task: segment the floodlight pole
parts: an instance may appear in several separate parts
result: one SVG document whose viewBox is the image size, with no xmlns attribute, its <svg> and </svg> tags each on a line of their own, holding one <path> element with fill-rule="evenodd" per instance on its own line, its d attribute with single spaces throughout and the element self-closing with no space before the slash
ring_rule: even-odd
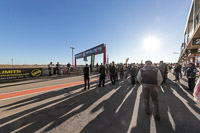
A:
<svg viewBox="0 0 200 133">
<path fill-rule="evenodd" d="M 72 67 L 73 65 L 73 51 L 75 48 L 74 47 L 70 47 L 72 50 Z"/>
<path fill-rule="evenodd" d="M 13 60 L 14 62 L 13 58 L 11 59 L 12 63 L 12 69 L 13 67 Z"/>
</svg>

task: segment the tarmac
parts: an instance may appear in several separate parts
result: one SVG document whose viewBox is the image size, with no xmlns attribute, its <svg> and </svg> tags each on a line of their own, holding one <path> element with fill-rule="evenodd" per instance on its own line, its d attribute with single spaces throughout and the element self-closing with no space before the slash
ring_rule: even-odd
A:
<svg viewBox="0 0 200 133">
<path fill-rule="evenodd" d="M 186 78 L 183 78 L 180 83 L 173 82 L 174 76 L 170 73 L 166 84 L 159 87 L 159 91 L 160 113 L 161 119 L 160 121 L 156 121 L 153 116 L 147 116 L 144 111 L 142 91 L 142 86 L 138 84 L 134 85 L 131 85 L 129 80 L 119 80 L 115 85 L 111 85 L 109 80 L 106 81 L 106 87 L 98 87 L 98 75 L 93 75 L 91 79 L 91 89 L 87 91 L 84 91 L 83 80 L 83 76 L 79 76 L 66 78 L 58 78 L 45 80 L 41 79 L 12 83 L 0 84 L 0 133 L 10 133 L 8 132 L 19 133 L 45 132 L 52 133 L 200 133 L 200 105 L 193 100 L 192 92 L 188 91 L 187 88 Z"/>
</svg>

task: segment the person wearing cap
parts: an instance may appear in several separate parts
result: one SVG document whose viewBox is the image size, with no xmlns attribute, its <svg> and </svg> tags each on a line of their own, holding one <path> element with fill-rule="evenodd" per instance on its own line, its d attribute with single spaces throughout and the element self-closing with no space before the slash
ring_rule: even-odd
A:
<svg viewBox="0 0 200 133">
<path fill-rule="evenodd" d="M 154 107 L 153 112 L 153 114 L 156 120 L 160 120 L 159 107 L 158 90 L 158 86 L 160 86 L 163 80 L 161 73 L 155 66 L 153 66 L 151 61 L 146 61 L 145 64 L 145 66 L 139 70 L 137 77 L 138 82 L 141 84 L 142 84 L 143 90 L 143 95 L 145 107 L 145 111 L 147 115 L 151 115 L 150 106 L 150 96 L 151 96 Z"/>
</svg>

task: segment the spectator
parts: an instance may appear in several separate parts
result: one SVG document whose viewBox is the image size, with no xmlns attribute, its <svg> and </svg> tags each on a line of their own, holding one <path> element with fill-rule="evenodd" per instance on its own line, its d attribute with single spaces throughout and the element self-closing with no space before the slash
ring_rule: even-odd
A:
<svg viewBox="0 0 200 133">
<path fill-rule="evenodd" d="M 110 78 L 112 85 L 115 85 L 115 81 L 116 79 L 115 80 L 116 76 L 116 70 L 115 66 L 114 61 L 113 61 L 110 67 Z"/>
<path fill-rule="evenodd" d="M 152 66 L 152 62 L 150 61 L 146 61 L 145 64 L 144 68 L 141 68 L 138 73 L 137 78 L 138 81 L 141 85 L 142 83 L 143 91 L 143 95 L 145 106 L 145 111 L 147 115 L 149 115 L 151 114 L 150 109 L 150 96 L 151 96 L 154 107 L 153 113 L 156 120 L 160 120 L 159 107 L 158 90 L 157 86 L 161 86 L 160 85 L 162 82 L 162 76 L 159 70 L 154 66 Z"/>
<path fill-rule="evenodd" d="M 70 71 L 71 64 L 68 62 L 67 67 L 67 73 L 71 72 Z"/>
<path fill-rule="evenodd" d="M 60 66 L 59 62 L 57 62 L 56 67 L 56 74 L 59 75 L 60 75 Z"/>
<path fill-rule="evenodd" d="M 135 83 L 136 73 L 136 69 L 135 64 L 132 64 L 130 70 L 131 80 L 131 84 L 134 85 Z"/>
<path fill-rule="evenodd" d="M 104 88 L 105 83 L 105 76 L 106 70 L 105 65 L 104 65 L 101 63 L 99 71 L 100 75 L 99 82 L 99 87 L 101 87 L 101 83 Z"/>
<path fill-rule="evenodd" d="M 188 86 L 191 92 L 192 90 L 193 92 L 195 85 L 196 71 L 196 68 L 194 64 L 192 63 L 190 63 L 186 71 L 186 75 L 188 79 Z"/>
<path fill-rule="evenodd" d="M 49 65 L 48 63 L 48 66 L 49 76 L 52 76 L 52 69 L 53 63 L 51 61 Z"/>
<path fill-rule="evenodd" d="M 174 69 L 175 79 L 174 81 L 176 81 L 180 82 L 180 78 L 181 70 L 181 64 L 180 66 L 177 62 L 176 65 Z"/>
<path fill-rule="evenodd" d="M 86 91 L 86 85 L 88 82 L 88 91 L 90 88 L 90 67 L 89 69 L 88 65 L 87 63 L 83 70 L 84 74 L 84 78 L 85 88 L 84 88 Z"/>
</svg>

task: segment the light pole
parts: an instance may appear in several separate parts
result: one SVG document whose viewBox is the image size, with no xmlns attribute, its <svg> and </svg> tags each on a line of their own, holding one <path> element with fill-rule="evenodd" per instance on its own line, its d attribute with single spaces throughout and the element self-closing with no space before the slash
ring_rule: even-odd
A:
<svg viewBox="0 0 200 133">
<path fill-rule="evenodd" d="M 72 50 L 72 67 L 73 65 L 73 51 L 75 48 L 74 47 L 70 47 Z"/>
<path fill-rule="evenodd" d="M 14 62 L 13 58 L 11 59 L 12 63 L 12 69 L 13 67 L 13 60 Z"/>
</svg>

